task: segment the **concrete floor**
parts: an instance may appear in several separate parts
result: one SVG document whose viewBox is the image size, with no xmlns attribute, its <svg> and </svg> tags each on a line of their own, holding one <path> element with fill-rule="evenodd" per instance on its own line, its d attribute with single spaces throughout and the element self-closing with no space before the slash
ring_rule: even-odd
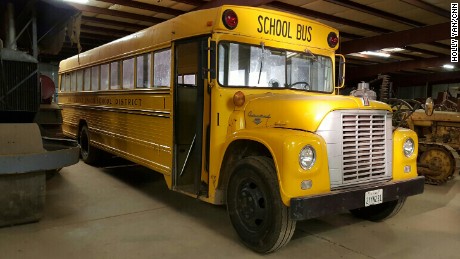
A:
<svg viewBox="0 0 460 259">
<path fill-rule="evenodd" d="M 161 175 L 139 166 L 108 168 L 95 168 L 81 162 L 73 166 L 62 169 L 59 175 L 47 181 L 46 207 L 41 222 L 11 227 L 0 228 L 0 258 L 189 258 L 258 258 L 262 256 L 250 251 L 241 244 L 229 221 L 225 207 L 211 205 L 168 190 Z M 264 256 L 268 258 L 439 258 L 460 258 L 460 181 L 457 175 L 457 179 L 442 186 L 426 186 L 425 194 L 409 198 L 401 212 L 397 216 L 382 223 L 373 223 L 353 218 L 349 212 L 296 223 L 297 228 L 293 238 L 286 247 L 275 253 Z"/>
</svg>

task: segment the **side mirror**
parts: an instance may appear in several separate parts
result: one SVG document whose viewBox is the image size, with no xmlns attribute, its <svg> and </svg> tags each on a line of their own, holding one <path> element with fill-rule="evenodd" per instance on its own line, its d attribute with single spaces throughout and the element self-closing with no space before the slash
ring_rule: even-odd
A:
<svg viewBox="0 0 460 259">
<path fill-rule="evenodd" d="M 340 54 L 336 54 L 336 58 L 337 56 L 339 58 L 338 67 L 338 75 L 336 83 L 336 88 L 343 88 L 345 83 L 345 65 L 346 63 L 345 58 L 344 56 Z"/>
<path fill-rule="evenodd" d="M 429 97 L 426 99 L 425 106 L 425 111 L 426 115 L 431 116 L 433 113 L 434 109 L 434 105 L 433 101 L 431 97 Z"/>
</svg>

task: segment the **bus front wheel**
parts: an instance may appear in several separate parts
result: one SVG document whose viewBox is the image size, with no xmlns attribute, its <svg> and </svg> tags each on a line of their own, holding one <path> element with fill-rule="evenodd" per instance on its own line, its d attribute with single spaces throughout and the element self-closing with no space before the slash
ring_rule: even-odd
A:
<svg viewBox="0 0 460 259">
<path fill-rule="evenodd" d="M 101 155 L 101 151 L 95 147 L 90 144 L 90 136 L 88 128 L 85 124 L 81 129 L 79 135 L 80 152 L 81 158 L 85 163 L 92 165 L 94 165 L 100 162 Z"/>
<path fill-rule="evenodd" d="M 260 253 L 268 253 L 276 251 L 288 243 L 294 233 L 296 222 L 289 219 L 289 213 L 288 208 L 282 202 L 279 190 L 275 167 L 272 159 L 260 156 L 251 156 L 243 159 L 238 162 L 234 168 L 231 175 L 227 191 L 227 206 L 229 215 L 232 223 L 236 231 L 244 244 L 253 250 Z"/>
</svg>

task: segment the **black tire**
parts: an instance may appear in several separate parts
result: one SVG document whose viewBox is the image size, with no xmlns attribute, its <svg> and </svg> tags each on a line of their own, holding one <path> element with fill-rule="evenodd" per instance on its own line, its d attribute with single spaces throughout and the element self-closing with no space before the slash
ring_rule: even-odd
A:
<svg viewBox="0 0 460 259">
<path fill-rule="evenodd" d="M 289 242 L 295 230 L 296 222 L 289 218 L 289 209 L 283 203 L 280 196 L 279 187 L 273 160 L 266 157 L 255 156 L 242 159 L 237 163 L 232 171 L 227 190 L 227 209 L 233 226 L 244 244 L 253 250 L 260 253 L 268 253 L 273 252 L 281 248 Z"/>
<path fill-rule="evenodd" d="M 376 222 L 385 220 L 392 217 L 398 213 L 404 205 L 406 199 L 405 197 L 397 200 L 385 202 L 381 204 L 350 210 L 351 213 L 356 217 L 367 220 Z"/>
<path fill-rule="evenodd" d="M 85 124 L 81 129 L 79 134 L 80 154 L 82 160 L 86 163 L 92 165 L 96 165 L 101 162 L 102 156 L 102 151 L 95 147 L 90 144 L 90 136 L 88 128 Z"/>
</svg>

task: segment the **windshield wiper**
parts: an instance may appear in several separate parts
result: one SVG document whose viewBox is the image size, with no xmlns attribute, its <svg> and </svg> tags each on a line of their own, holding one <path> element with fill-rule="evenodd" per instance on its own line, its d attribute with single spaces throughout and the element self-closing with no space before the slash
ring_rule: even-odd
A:
<svg viewBox="0 0 460 259">
<path fill-rule="evenodd" d="M 260 84 L 260 82 L 261 74 L 264 62 L 264 55 L 265 57 L 264 52 L 265 52 L 264 49 L 264 42 L 259 43 L 261 44 L 262 51 L 262 55 L 260 63 L 260 67 L 258 79 L 258 84 Z"/>
</svg>

